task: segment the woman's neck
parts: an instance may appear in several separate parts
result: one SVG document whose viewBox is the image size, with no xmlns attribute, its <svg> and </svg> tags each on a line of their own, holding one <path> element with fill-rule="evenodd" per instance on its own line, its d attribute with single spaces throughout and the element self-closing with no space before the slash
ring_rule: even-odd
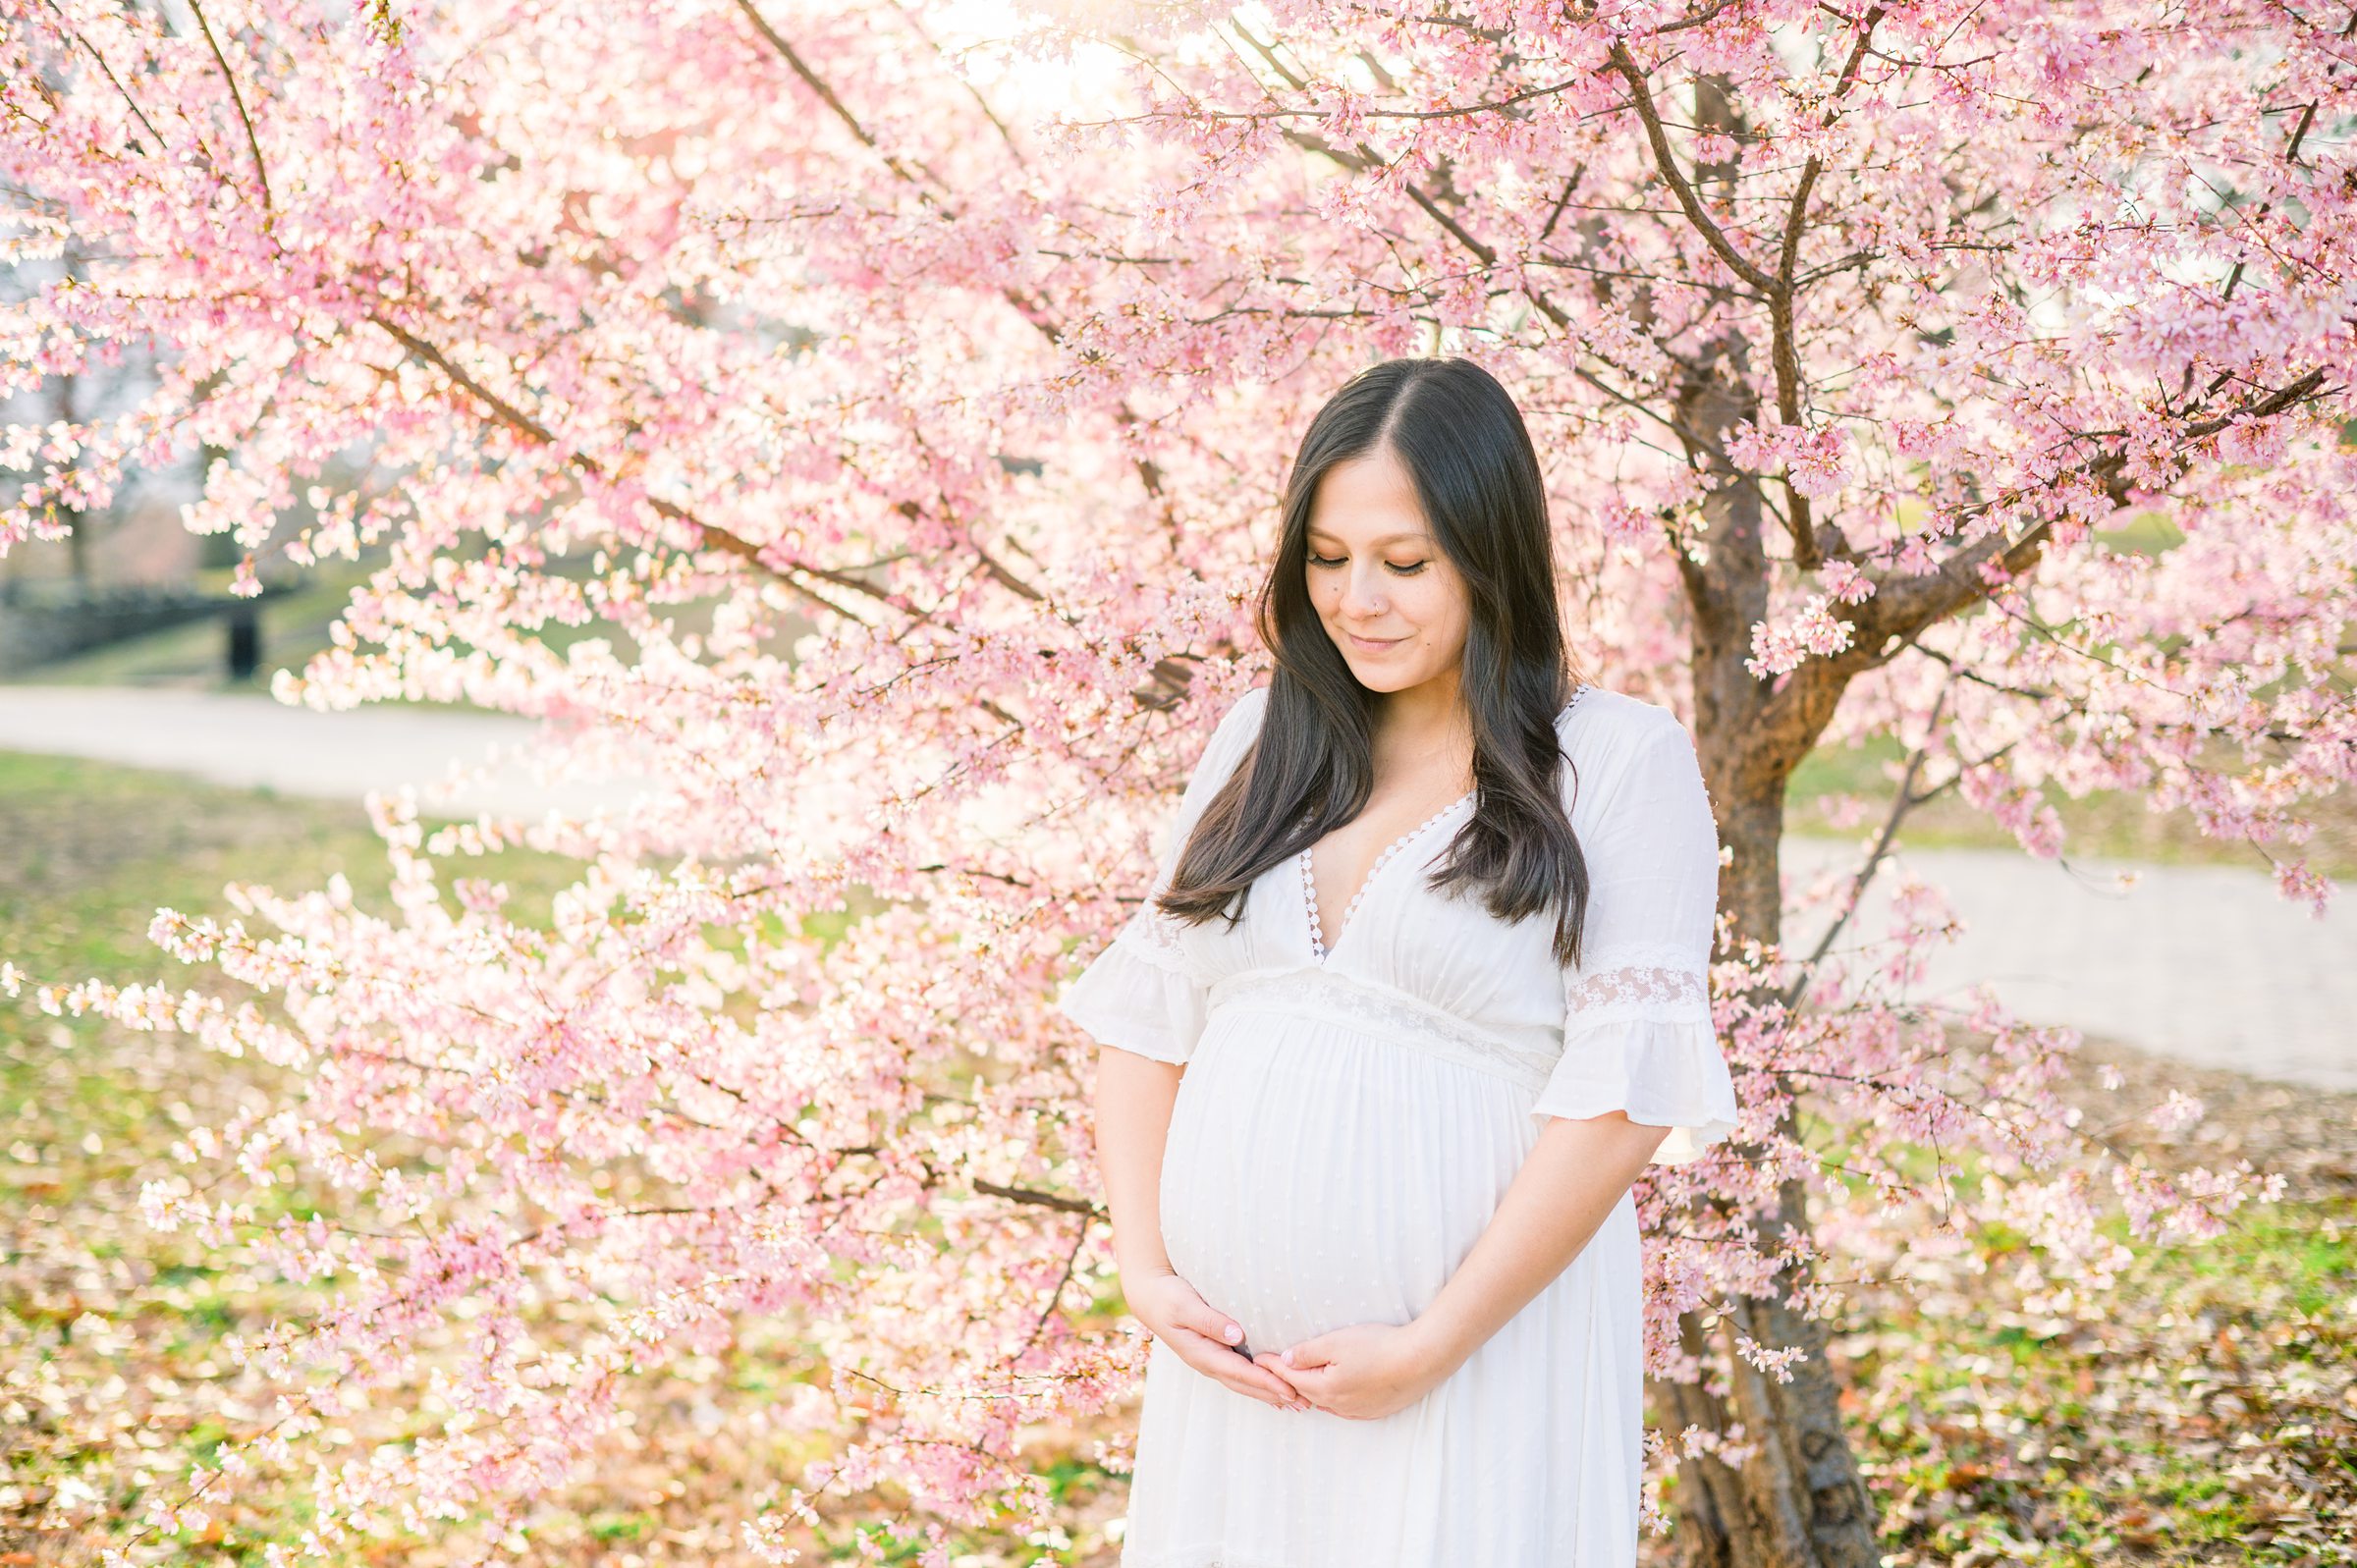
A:
<svg viewBox="0 0 2357 1568">
<path fill-rule="evenodd" d="M 1375 711 L 1373 742 L 1378 759 L 1426 759 L 1438 755 L 1456 759 L 1470 769 L 1470 726 L 1457 668 L 1453 668 L 1414 686 L 1383 695 Z"/>
</svg>

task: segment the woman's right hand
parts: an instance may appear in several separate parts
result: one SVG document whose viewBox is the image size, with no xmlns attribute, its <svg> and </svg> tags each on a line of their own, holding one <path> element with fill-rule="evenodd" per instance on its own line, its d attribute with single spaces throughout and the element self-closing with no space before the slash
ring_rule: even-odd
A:
<svg viewBox="0 0 2357 1568">
<path fill-rule="evenodd" d="M 1307 1410 L 1310 1404 L 1290 1382 L 1243 1354 L 1241 1325 L 1210 1307 L 1193 1287 L 1174 1271 L 1165 1271 L 1124 1284 L 1124 1296 L 1132 1313 L 1190 1368 L 1238 1393 L 1284 1408 Z"/>
</svg>

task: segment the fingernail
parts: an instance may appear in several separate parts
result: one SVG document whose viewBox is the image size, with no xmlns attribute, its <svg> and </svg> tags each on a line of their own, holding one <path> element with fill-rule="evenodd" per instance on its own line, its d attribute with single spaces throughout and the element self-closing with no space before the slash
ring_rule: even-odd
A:
<svg viewBox="0 0 2357 1568">
<path fill-rule="evenodd" d="M 1224 1336 L 1231 1341 L 1240 1339 L 1241 1333 L 1240 1326 L 1231 1323 L 1225 1327 Z"/>
</svg>

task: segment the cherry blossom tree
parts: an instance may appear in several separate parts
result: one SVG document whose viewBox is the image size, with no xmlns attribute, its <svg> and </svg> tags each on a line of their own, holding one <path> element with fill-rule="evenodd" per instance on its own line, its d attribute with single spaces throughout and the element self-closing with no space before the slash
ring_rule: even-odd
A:
<svg viewBox="0 0 2357 1568">
<path fill-rule="evenodd" d="M 2144 1239 L 2206 1235 L 2267 1181 L 2248 1167 L 2170 1178 L 2103 1158 L 2052 1087 L 2072 1038 L 1915 994 L 1939 901 L 1914 888 L 1894 942 L 1783 946 L 1793 910 L 1853 905 L 1911 802 L 1950 787 L 2046 857 L 2063 842 L 2050 792 L 2131 791 L 2272 857 L 2285 893 L 2321 904 L 2301 805 L 2350 780 L 2357 729 L 2350 693 L 2351 68 L 2346 7 L 2001 0 L 1054 6 L 1021 14 L 908 3 L 0 0 L 0 103 L 12 260 L 85 259 L 3 317 L 12 392 L 150 346 L 166 369 L 133 412 L 0 431 L 0 544 L 52 536 L 141 469 L 216 448 L 189 527 L 301 564 L 385 551 L 330 652 L 278 680 L 286 701 L 460 700 L 546 719 L 552 766 L 646 768 L 661 784 L 629 808 L 433 825 L 410 798 L 373 797 L 396 900 L 236 886 L 237 920 L 157 913 L 156 942 L 236 986 L 123 986 L 0 970 L 33 1000 L 300 1068 L 301 1096 L 191 1139 L 148 1186 L 148 1214 L 337 1284 L 336 1310 L 240 1347 L 288 1391 L 221 1469 L 316 1458 L 320 1539 L 521 1505 L 614 1436 L 643 1381 L 788 1320 L 820 1374 L 747 1418 L 839 1440 L 744 1537 L 770 1552 L 832 1492 L 890 1483 L 931 1528 L 1046 1518 L 1023 1433 L 1106 1410 L 1132 1390 L 1145 1347 L 1116 1317 L 1084 1107 L 1093 1052 L 1044 1002 L 1145 889 L 1148 844 L 1214 716 L 1260 676 L 1248 612 L 1291 444 L 1316 403 L 1374 356 L 1463 352 L 1495 369 L 1529 411 L 1564 538 L 1565 603 L 1586 672 L 1690 717 L 1727 845 L 1717 1006 L 1749 1119 L 1704 1161 L 1647 1172 L 1650 1507 L 1673 1473 L 1680 1538 L 1701 1562 L 1872 1564 L 1876 1527 L 1826 1364 L 1827 1257 L 1883 1258 L 1937 1191 L 1946 1235 L 2000 1220 L 2031 1238 L 2056 1299 L 2099 1294 L 2118 1256 L 2094 1221 L 2115 1200 Z M 1881 733 L 1907 748 L 1896 807 L 1841 881 L 1790 886 L 1778 860 L 1789 778 L 1812 747 Z M 469 859 L 520 842 L 580 862 L 548 921 L 524 923 Z M 345 1191 L 366 1223 L 260 1217 L 277 1167 Z M 404 1438 L 355 1453 L 310 1446 L 340 1401 L 411 1411 Z M 430 1162 L 380 1159 L 386 1136 L 439 1151 Z"/>
</svg>

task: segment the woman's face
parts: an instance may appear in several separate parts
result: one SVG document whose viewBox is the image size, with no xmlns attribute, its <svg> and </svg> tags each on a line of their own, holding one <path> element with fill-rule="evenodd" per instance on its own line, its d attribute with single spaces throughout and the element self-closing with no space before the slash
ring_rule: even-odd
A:
<svg viewBox="0 0 2357 1568">
<path fill-rule="evenodd" d="M 1469 600 L 1462 580 L 1430 531 L 1408 473 L 1387 445 L 1329 468 L 1319 482 L 1308 518 L 1305 571 L 1308 593 L 1326 630 L 1359 681 L 1373 691 L 1396 693 L 1439 678 L 1455 681 L 1469 622 Z"/>
</svg>

